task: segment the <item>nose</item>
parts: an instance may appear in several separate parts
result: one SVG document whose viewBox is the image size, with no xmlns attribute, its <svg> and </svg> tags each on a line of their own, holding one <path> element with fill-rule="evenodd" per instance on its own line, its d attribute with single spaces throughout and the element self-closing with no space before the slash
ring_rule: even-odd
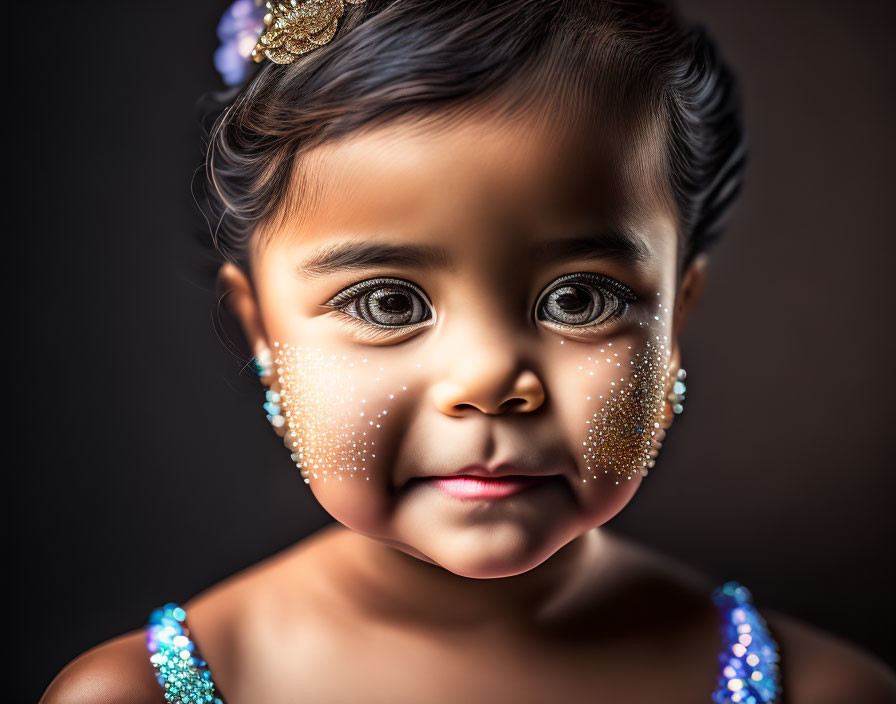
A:
<svg viewBox="0 0 896 704">
<path fill-rule="evenodd" d="M 524 413 L 534 411 L 545 402 L 545 388 L 539 376 L 521 359 L 509 337 L 494 329 L 488 339 L 472 346 L 468 344 L 462 352 L 453 355 L 449 372 L 432 387 L 432 395 L 437 408 L 447 416 L 462 417 L 474 409 L 488 415 L 496 415 L 512 412 Z"/>
</svg>

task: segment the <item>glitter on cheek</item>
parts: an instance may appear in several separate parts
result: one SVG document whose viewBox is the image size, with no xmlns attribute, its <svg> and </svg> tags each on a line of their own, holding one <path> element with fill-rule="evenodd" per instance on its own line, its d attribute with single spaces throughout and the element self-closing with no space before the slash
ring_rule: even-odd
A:
<svg viewBox="0 0 896 704">
<path fill-rule="evenodd" d="M 666 386 L 669 382 L 671 351 L 668 336 L 662 333 L 670 309 L 659 303 L 657 312 L 647 322 L 641 321 L 638 326 L 648 328 L 648 338 L 640 351 L 631 355 L 631 345 L 621 357 L 613 348 L 612 342 L 605 343 L 598 352 L 588 357 L 578 369 L 590 377 L 594 376 L 594 366 L 608 366 L 613 375 L 605 392 L 585 396 L 588 402 L 601 404 L 586 422 L 588 429 L 586 440 L 582 441 L 585 470 L 596 480 L 599 473 L 616 476 L 615 484 L 619 484 L 622 479 L 629 480 L 638 474 L 645 476 L 654 465 L 659 444 L 654 440 L 660 432 L 664 418 Z M 632 356 L 627 365 L 622 366 L 626 356 Z"/>
<path fill-rule="evenodd" d="M 272 388 L 279 392 L 287 427 L 284 441 L 304 480 L 341 481 L 347 478 L 370 479 L 370 471 L 376 465 L 377 441 L 388 429 L 389 409 L 407 389 L 406 383 L 390 389 L 385 388 L 384 368 L 376 366 L 365 357 L 359 358 L 326 353 L 320 349 L 274 342 L 276 353 L 275 365 L 277 378 Z"/>
</svg>

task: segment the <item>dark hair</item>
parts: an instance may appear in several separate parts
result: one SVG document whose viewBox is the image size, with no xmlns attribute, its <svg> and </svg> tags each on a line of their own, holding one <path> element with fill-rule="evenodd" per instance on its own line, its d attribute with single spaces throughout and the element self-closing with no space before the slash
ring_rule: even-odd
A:
<svg viewBox="0 0 896 704">
<path fill-rule="evenodd" d="M 725 215 L 741 187 L 745 161 L 745 141 L 736 81 L 703 28 L 685 23 L 668 2 L 619 0 L 371 0 L 348 6 L 332 41 L 284 67 L 265 60 L 243 86 L 212 97 L 205 124 L 208 136 L 206 167 L 201 177 L 200 204 L 211 227 L 214 245 L 225 258 L 245 267 L 249 240 L 257 225 L 279 212 L 300 156 L 310 148 L 395 118 L 433 115 L 489 102 L 507 111 L 553 102 L 556 115 L 600 101 L 603 109 L 660 122 L 667 184 L 677 209 L 681 236 L 680 263 L 682 268 L 720 236 Z"/>
</svg>

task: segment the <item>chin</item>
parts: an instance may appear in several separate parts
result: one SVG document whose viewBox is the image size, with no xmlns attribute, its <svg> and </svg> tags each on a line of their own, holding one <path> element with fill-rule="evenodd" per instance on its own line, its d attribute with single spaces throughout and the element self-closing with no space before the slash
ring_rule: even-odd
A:
<svg viewBox="0 0 896 704">
<path fill-rule="evenodd" d="M 567 543 L 563 540 L 546 532 L 536 538 L 515 529 L 491 527 L 468 531 L 447 543 L 425 552 L 434 563 L 459 576 L 477 579 L 492 579 L 512 576 L 524 573 L 540 565 Z"/>
</svg>

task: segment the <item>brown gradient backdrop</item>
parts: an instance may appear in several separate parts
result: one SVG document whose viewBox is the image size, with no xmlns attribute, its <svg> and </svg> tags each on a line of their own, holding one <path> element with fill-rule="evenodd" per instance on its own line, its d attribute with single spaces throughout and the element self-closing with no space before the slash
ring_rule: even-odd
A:
<svg viewBox="0 0 896 704">
<path fill-rule="evenodd" d="M 56 671 L 77 653 L 117 633 L 142 626 L 150 609 L 166 600 L 180 600 L 290 544 L 326 521 L 263 418 L 261 388 L 215 333 L 211 260 L 191 238 L 198 226 L 187 185 L 200 156 L 192 103 L 218 80 L 211 64 L 215 25 L 225 2 L 156 3 L 42 3 L 40 11 L 18 6 L 7 26 L 19 45 L 6 55 L 16 129 L 7 135 L 18 186 L 7 211 L 13 220 L 6 234 L 10 311 L 19 328 L 9 338 L 11 437 L 6 471 L 12 482 L 11 572 L 17 588 L 8 638 L 18 656 L 9 701 L 34 701 Z M 688 0 L 683 9 L 712 28 L 743 81 L 752 145 L 749 181 L 726 241 L 714 253 L 708 290 L 684 338 L 683 359 L 689 374 L 687 407 L 642 492 L 611 527 L 703 568 L 719 580 L 736 577 L 752 588 L 760 604 L 791 613 L 895 660 L 892 569 L 894 475 L 891 457 L 896 337 L 893 330 L 894 56 L 894 3 L 748 0 Z"/>
</svg>

